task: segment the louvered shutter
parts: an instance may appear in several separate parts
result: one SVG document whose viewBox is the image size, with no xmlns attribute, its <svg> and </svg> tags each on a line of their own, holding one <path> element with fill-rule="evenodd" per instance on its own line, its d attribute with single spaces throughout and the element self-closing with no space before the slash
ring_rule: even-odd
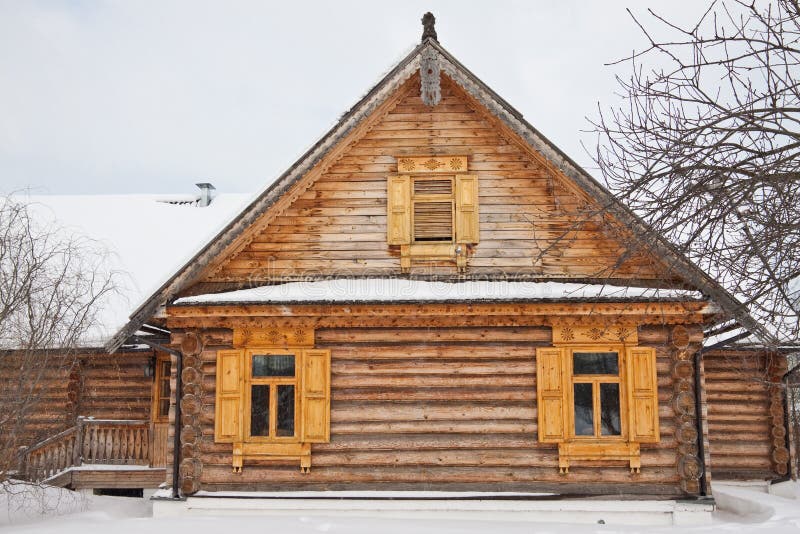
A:
<svg viewBox="0 0 800 534">
<path fill-rule="evenodd" d="M 540 442 L 560 442 L 564 440 L 565 436 L 566 397 L 564 384 L 565 380 L 564 366 L 565 360 L 563 349 L 555 348 L 538 348 L 536 357 L 537 363 L 537 389 L 538 437 Z"/>
<path fill-rule="evenodd" d="M 411 180 L 409 176 L 389 176 L 387 186 L 387 240 L 389 245 L 406 245 L 411 243 Z"/>
<path fill-rule="evenodd" d="M 303 352 L 302 397 L 301 401 L 302 411 L 301 441 L 306 443 L 317 442 L 328 442 L 330 438 L 330 350 L 324 350 L 310 349 Z"/>
<path fill-rule="evenodd" d="M 215 428 L 215 442 L 222 443 L 241 442 L 243 438 L 243 373 L 244 369 L 243 364 L 244 356 L 242 350 L 222 350 L 217 353 Z"/>
<path fill-rule="evenodd" d="M 479 221 L 478 198 L 478 179 L 476 175 L 457 175 L 455 182 L 455 197 L 456 211 L 455 215 L 456 227 L 456 242 L 461 243 L 469 243 L 473 244 L 479 242 Z"/>
<path fill-rule="evenodd" d="M 656 359 L 655 349 L 644 347 L 628 348 L 626 358 L 627 367 L 629 426 L 629 441 L 650 443 L 659 441 L 658 390 L 657 386 Z"/>
</svg>

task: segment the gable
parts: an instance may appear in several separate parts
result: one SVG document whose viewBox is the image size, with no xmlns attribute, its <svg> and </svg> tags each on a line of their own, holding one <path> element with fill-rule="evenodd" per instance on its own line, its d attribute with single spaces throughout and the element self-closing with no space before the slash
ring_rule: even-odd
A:
<svg viewBox="0 0 800 534">
<path fill-rule="evenodd" d="M 441 84 L 442 102 L 431 108 L 421 101 L 419 80 L 416 75 L 398 90 L 401 95 L 372 126 L 348 146 L 322 174 L 279 213 L 267 213 L 249 229 L 241 247 L 214 262 L 200 281 L 220 288 L 330 277 L 397 276 L 400 272 L 400 247 L 387 244 L 387 177 L 398 174 L 398 161 L 405 156 L 466 156 L 469 172 L 478 177 L 480 242 L 472 248 L 466 273 L 460 276 L 454 261 L 440 260 L 413 262 L 410 275 L 421 278 L 532 279 L 638 281 L 669 285 L 676 282 L 652 255 L 646 254 L 601 207 L 579 192 L 577 186 L 540 155 L 533 157 L 489 120 L 488 113 L 444 75 Z"/>
<path fill-rule="evenodd" d="M 496 152 L 511 159 L 479 162 L 499 165 L 503 172 L 496 178 L 529 180 L 540 194 L 520 194 L 507 182 L 507 198 L 521 202 L 551 197 L 553 206 L 574 217 L 567 207 L 591 206 L 594 220 L 585 216 L 560 243 L 572 242 L 585 247 L 550 246 L 545 249 L 550 255 L 520 252 L 505 242 L 545 243 L 555 229 L 545 224 L 535 238 L 496 239 L 495 255 L 488 255 L 472 267 L 484 269 L 484 273 L 473 277 L 497 276 L 502 271 L 513 277 L 539 279 L 556 278 L 611 283 L 617 279 L 625 286 L 632 280 L 653 285 L 673 284 L 702 291 L 750 332 L 765 340 L 772 338 L 725 289 L 687 259 L 523 119 L 523 117 L 431 38 L 425 39 L 354 106 L 328 132 L 130 315 L 130 321 L 105 345 L 112 353 L 143 325 L 158 315 L 165 305 L 181 295 L 218 291 L 284 279 L 263 276 L 263 262 L 272 263 L 266 270 L 306 269 L 306 278 L 332 276 L 332 264 L 338 268 L 342 258 L 314 258 L 323 262 L 312 268 L 305 259 L 285 256 L 300 249 L 286 234 L 283 250 L 244 250 L 270 227 L 297 226 L 296 220 L 284 225 L 272 224 L 277 217 L 318 217 L 300 224 L 317 230 L 305 233 L 303 252 L 329 255 L 336 250 L 352 250 L 352 239 L 347 236 L 323 240 L 325 221 L 313 205 L 301 207 L 303 202 L 322 200 L 316 196 L 342 193 L 310 188 L 335 166 L 342 165 L 340 175 L 382 172 L 393 164 L 388 159 L 350 160 L 359 169 L 349 172 L 340 158 L 372 156 L 395 159 L 397 151 L 415 151 L 423 141 L 428 154 L 456 147 L 460 153 L 471 146 L 494 146 Z M 470 133 L 451 124 L 429 129 L 413 127 L 414 135 L 395 133 L 410 129 L 386 130 L 374 129 L 415 87 L 423 54 L 437 63 L 437 69 L 451 81 L 452 95 L 461 99 L 496 130 Z M 380 276 L 361 267 L 367 259 L 377 269 L 386 269 L 397 259 L 378 250 L 369 251 L 378 257 L 366 258 L 369 240 L 357 245 L 363 255 L 345 260 L 346 268 L 334 276 L 353 276 L 356 269 L 358 276 Z M 381 218 L 386 201 L 360 189 L 347 196 L 361 207 L 358 216 Z M 486 223 L 508 225 L 507 232 L 525 232 L 510 225 L 531 222 L 512 219 L 526 214 L 518 208 L 510 213 L 491 213 L 500 218 Z M 441 108 L 420 113 L 448 113 L 447 105 L 465 105 L 444 101 Z M 429 265 L 433 277 L 447 277 L 439 271 L 443 266 Z M 522 168 L 502 168 L 519 162 L 520 153 L 527 156 Z M 598 278 L 586 278 L 586 272 L 605 273 Z M 355 203 L 345 207 L 345 216 L 351 216 Z M 341 202 L 328 202 L 332 209 L 342 209 Z M 323 250 L 315 242 L 335 243 Z M 537 164 L 548 172 L 536 175 Z M 610 239 L 596 241 L 597 232 Z M 562 270 L 561 276 L 543 274 Z M 336 224 L 341 227 L 354 224 L 342 221 Z M 300 198 L 309 191 L 313 198 Z M 538 222 L 557 221 L 555 217 Z M 270 238 L 265 243 L 281 242 Z M 257 252 L 257 258 L 245 256 Z"/>
</svg>

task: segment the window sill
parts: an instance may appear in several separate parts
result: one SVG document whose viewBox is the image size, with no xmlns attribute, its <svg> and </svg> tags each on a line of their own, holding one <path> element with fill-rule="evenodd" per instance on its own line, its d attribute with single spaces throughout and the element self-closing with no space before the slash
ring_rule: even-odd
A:
<svg viewBox="0 0 800 534">
<path fill-rule="evenodd" d="M 641 468 L 640 455 L 640 444 L 633 442 L 596 440 L 598 441 L 575 441 L 559 443 L 559 470 L 561 474 L 569 474 L 569 467 L 573 461 L 625 461 L 629 463 L 631 473 L 639 473 Z"/>
<path fill-rule="evenodd" d="M 311 460 L 311 443 L 286 443 L 244 442 L 242 443 L 233 443 L 233 472 L 241 474 L 244 460 L 295 460 L 300 462 L 301 472 L 306 473 L 310 472 Z"/>
<path fill-rule="evenodd" d="M 450 261 L 455 260 L 458 269 L 462 272 L 466 270 L 466 254 L 467 246 L 458 244 L 454 242 L 431 242 L 429 243 L 415 243 L 408 245 L 401 245 L 400 249 L 401 255 L 401 271 L 407 274 L 410 270 L 412 260 L 435 261 L 435 260 Z M 462 252 L 457 255 L 456 250 L 460 245 Z"/>
</svg>

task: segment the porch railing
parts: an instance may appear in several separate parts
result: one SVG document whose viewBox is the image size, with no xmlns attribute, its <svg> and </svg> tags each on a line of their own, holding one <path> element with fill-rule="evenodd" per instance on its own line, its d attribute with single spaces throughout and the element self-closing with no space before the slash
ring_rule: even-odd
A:
<svg viewBox="0 0 800 534">
<path fill-rule="evenodd" d="M 19 471 L 27 480 L 36 481 L 46 480 L 72 467 L 77 467 L 85 464 L 150 465 L 150 446 L 149 425 L 146 421 L 130 420 L 100 420 L 79 417 L 76 425 L 35 445 L 22 450 L 19 459 Z"/>
</svg>

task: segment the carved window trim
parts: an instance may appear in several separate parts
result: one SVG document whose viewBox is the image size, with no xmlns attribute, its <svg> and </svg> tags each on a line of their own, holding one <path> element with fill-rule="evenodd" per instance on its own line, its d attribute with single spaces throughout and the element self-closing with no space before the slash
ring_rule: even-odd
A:
<svg viewBox="0 0 800 534">
<path fill-rule="evenodd" d="M 635 327 L 616 326 L 612 327 L 553 326 L 553 346 L 537 348 L 537 406 L 539 414 L 539 442 L 557 443 L 559 452 L 559 471 L 563 474 L 569 473 L 570 465 L 576 461 L 605 462 L 627 461 L 632 473 L 638 473 L 641 467 L 640 454 L 640 442 L 659 442 L 658 398 L 657 379 L 655 372 L 655 351 L 651 348 L 639 346 Z M 574 421 L 574 391 L 573 352 L 617 352 L 619 369 L 621 434 L 617 436 L 576 436 Z M 649 426 L 650 435 L 638 435 L 632 426 L 647 418 L 655 423 Z M 641 381 L 648 382 L 650 389 L 639 391 Z M 640 367 L 634 368 L 634 361 L 648 362 Z"/>
<path fill-rule="evenodd" d="M 311 444 L 329 442 L 330 435 L 330 350 L 313 348 L 313 330 L 301 332 L 297 327 L 274 327 L 270 328 L 234 330 L 234 349 L 217 351 L 217 385 L 215 419 L 215 443 L 232 443 L 232 463 L 234 473 L 241 473 L 245 460 L 251 459 L 283 461 L 290 460 L 299 461 L 302 473 L 309 473 L 311 465 Z M 252 436 L 250 426 L 252 410 L 251 387 L 253 383 L 270 382 L 295 384 L 295 436 Z M 290 379 L 265 379 L 252 377 L 252 356 L 290 354 L 295 355 L 295 376 Z M 263 343 L 263 340 L 287 339 L 291 336 L 304 340 L 307 344 L 299 345 Z"/>
</svg>

